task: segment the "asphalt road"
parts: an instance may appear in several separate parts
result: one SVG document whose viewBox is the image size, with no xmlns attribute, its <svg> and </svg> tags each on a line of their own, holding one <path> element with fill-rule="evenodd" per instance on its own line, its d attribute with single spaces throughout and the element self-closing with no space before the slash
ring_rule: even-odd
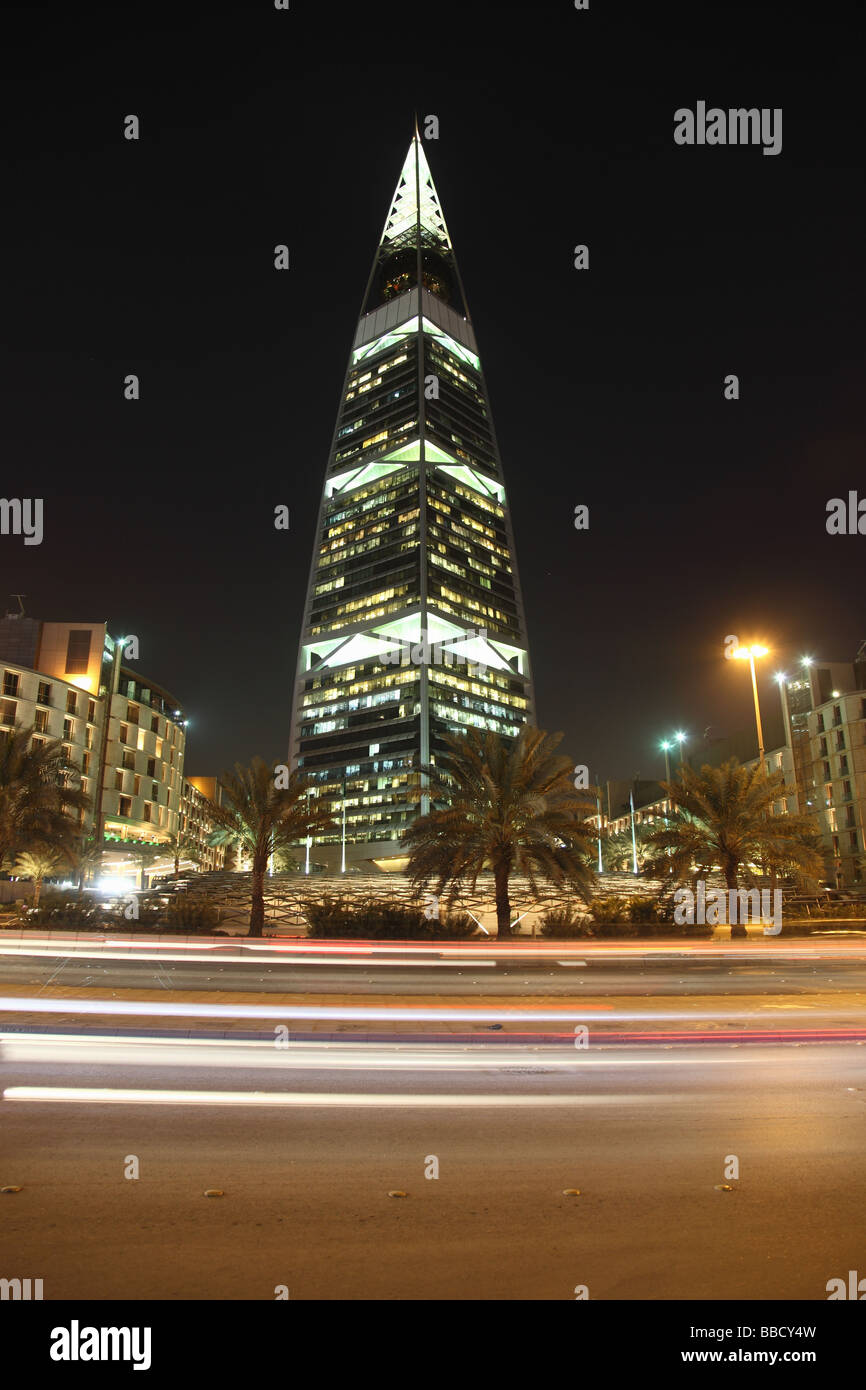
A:
<svg viewBox="0 0 866 1390">
<path fill-rule="evenodd" d="M 291 1299 L 572 1299 L 576 1285 L 586 1285 L 591 1299 L 826 1299 L 826 1281 L 866 1267 L 866 1045 L 675 1048 L 390 1047 L 347 1043 L 275 1045 L 231 1042 L 53 1040 L 45 1036 L 4 1040 L 0 1068 L 0 1182 L 23 1190 L 1 1196 L 0 1277 L 43 1277 L 45 1298 L 273 1299 L 276 1286 L 287 1285 Z M 21 1088 L 63 1087 L 66 1100 L 21 1099 Z M 104 1089 L 170 1093 L 107 1101 Z M 739 1161 L 739 1177 L 720 1191 L 731 1154 Z M 141 1164 L 138 1180 L 123 1177 L 133 1154 Z M 439 1178 L 424 1177 L 436 1157 Z"/>
<path fill-rule="evenodd" d="M 79 946 L 66 952 L 58 943 L 47 955 L 0 953 L 0 984 L 84 987 L 106 990 L 152 988 L 162 990 L 340 994 L 460 995 L 521 996 L 528 992 L 568 998 L 578 988 L 582 996 L 767 994 L 866 993 L 866 949 L 849 955 L 821 954 L 819 946 L 810 944 L 793 953 L 763 947 L 695 953 L 657 948 L 645 954 L 602 954 L 594 947 L 532 962 L 493 958 L 485 962 L 416 958 L 410 963 L 398 957 L 328 963 L 318 958 L 281 960 L 274 953 L 238 956 L 237 947 L 220 947 L 205 953 L 174 950 L 168 946 L 131 958 L 128 951 L 114 955 L 94 945 L 85 956 Z"/>
</svg>

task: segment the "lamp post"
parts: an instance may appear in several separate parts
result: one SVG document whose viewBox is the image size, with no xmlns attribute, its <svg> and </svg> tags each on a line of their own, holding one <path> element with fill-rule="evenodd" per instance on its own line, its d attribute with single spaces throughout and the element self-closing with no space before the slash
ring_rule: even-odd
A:
<svg viewBox="0 0 866 1390">
<path fill-rule="evenodd" d="M 597 853 L 598 869 L 599 874 L 603 872 L 602 838 L 603 818 L 600 793 L 600 785 L 597 780 L 596 785 L 596 798 L 598 819 Z"/>
<path fill-rule="evenodd" d="M 306 842 L 305 869 L 305 874 L 309 876 L 310 870 L 310 851 L 312 843 L 312 835 L 308 834 Z M 308 811 L 309 813 L 310 797 L 311 793 L 316 796 L 318 788 L 314 787 L 307 787 L 307 795 Z"/>
<path fill-rule="evenodd" d="M 101 733 L 97 788 L 95 800 L 95 844 L 101 849 L 103 844 L 105 819 L 103 803 L 106 767 L 112 699 L 118 688 L 121 659 L 126 639 L 121 637 L 114 645 L 111 669 L 103 704 L 103 725 Z"/>
<path fill-rule="evenodd" d="M 342 784 L 342 834 L 341 857 L 341 873 L 345 875 L 346 869 L 346 779 L 344 776 Z"/>
<path fill-rule="evenodd" d="M 664 740 L 660 745 L 665 755 L 666 780 L 669 784 L 671 775 L 670 768 L 670 750 L 672 745 L 670 741 Z"/>
<path fill-rule="evenodd" d="M 764 745 L 756 677 L 755 659 L 768 655 L 769 649 L 759 644 L 754 644 L 748 647 L 740 647 L 734 651 L 733 656 L 736 659 L 749 661 L 754 702 L 758 745 L 758 757 L 762 772 L 764 771 Z"/>
<path fill-rule="evenodd" d="M 680 763 L 681 767 L 684 766 L 684 746 L 688 736 L 684 731 L 678 731 L 674 737 L 680 748 Z"/>
</svg>

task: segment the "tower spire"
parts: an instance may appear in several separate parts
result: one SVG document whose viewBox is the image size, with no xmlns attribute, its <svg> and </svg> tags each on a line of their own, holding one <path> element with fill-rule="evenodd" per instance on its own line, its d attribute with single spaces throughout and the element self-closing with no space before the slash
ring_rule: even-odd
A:
<svg viewBox="0 0 866 1390">
<path fill-rule="evenodd" d="M 475 726 L 511 736 L 534 717 L 526 629 L 504 481 L 478 350 L 445 220 L 415 115 L 414 131 L 379 243 L 351 350 L 326 472 L 301 636 L 290 750 L 291 763 L 311 778 L 340 824 L 345 810 L 348 859 L 400 860 L 402 832 L 418 813 L 422 768 L 443 753 L 442 735 Z"/>
</svg>

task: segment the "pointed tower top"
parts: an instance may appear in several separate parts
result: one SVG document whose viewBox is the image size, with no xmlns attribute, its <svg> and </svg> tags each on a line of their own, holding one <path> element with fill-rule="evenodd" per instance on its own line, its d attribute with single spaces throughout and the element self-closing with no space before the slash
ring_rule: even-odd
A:
<svg viewBox="0 0 866 1390">
<path fill-rule="evenodd" d="M 400 240 L 403 245 L 406 241 L 405 233 L 414 231 L 420 216 L 420 228 L 433 236 L 434 241 L 451 251 L 452 245 L 418 129 L 416 114 L 414 135 L 406 156 L 382 234 L 381 246 L 386 247 Z"/>
</svg>

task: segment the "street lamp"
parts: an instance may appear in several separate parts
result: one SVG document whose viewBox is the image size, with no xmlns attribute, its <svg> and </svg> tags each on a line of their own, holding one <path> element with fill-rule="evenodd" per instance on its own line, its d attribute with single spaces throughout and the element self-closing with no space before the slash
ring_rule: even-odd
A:
<svg viewBox="0 0 866 1390">
<path fill-rule="evenodd" d="M 768 655 L 769 649 L 758 644 L 754 644 L 749 647 L 741 647 L 733 652 L 733 658 L 749 661 L 755 709 L 756 724 L 758 741 L 758 754 L 761 770 L 764 771 L 764 746 L 756 678 L 755 659 Z"/>
<path fill-rule="evenodd" d="M 684 745 L 688 735 L 682 731 L 678 731 L 674 736 L 676 741 L 680 746 L 680 758 L 681 766 L 684 766 Z"/>
<path fill-rule="evenodd" d="M 672 744 L 669 740 L 662 741 L 660 746 L 665 755 L 666 781 L 670 782 L 671 773 L 670 772 L 670 751 Z"/>
</svg>

